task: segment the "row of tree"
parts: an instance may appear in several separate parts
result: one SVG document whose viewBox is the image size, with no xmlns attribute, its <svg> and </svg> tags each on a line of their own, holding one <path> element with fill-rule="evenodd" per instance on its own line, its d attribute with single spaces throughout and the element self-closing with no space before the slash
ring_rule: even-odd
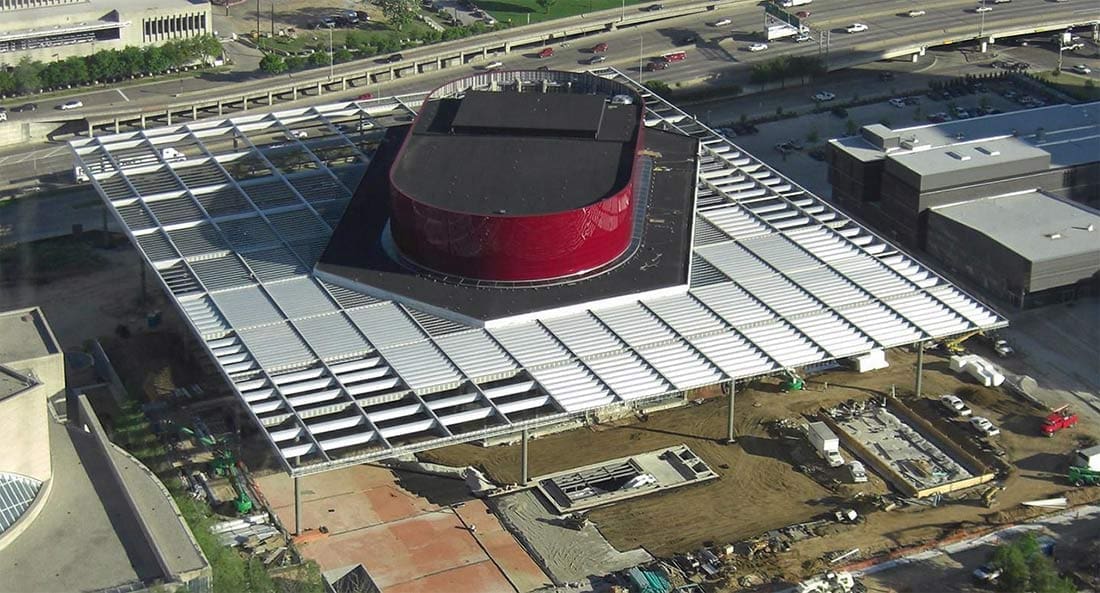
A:
<svg viewBox="0 0 1100 593">
<path fill-rule="evenodd" d="M 789 79 L 796 78 L 803 84 L 807 79 L 818 76 L 827 72 L 826 66 L 823 60 L 816 56 L 781 56 L 753 65 L 750 74 L 750 79 L 753 83 L 766 85 L 771 82 L 779 82 L 781 87 L 785 86 L 785 82 Z"/>
<path fill-rule="evenodd" d="M 112 82 L 145 75 L 158 74 L 200 62 L 207 62 L 222 55 L 221 43 L 214 36 L 208 35 L 188 39 L 170 41 L 161 46 L 130 47 L 100 51 L 88 56 L 75 56 L 55 62 L 45 63 L 24 58 L 12 69 L 0 69 L 0 95 L 7 96 L 106 82 Z"/>
</svg>

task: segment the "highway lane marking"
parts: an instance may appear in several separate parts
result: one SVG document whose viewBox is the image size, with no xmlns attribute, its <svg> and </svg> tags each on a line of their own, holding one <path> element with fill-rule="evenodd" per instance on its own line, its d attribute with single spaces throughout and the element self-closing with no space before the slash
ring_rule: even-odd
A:
<svg viewBox="0 0 1100 593">
<path fill-rule="evenodd" d="M 116 88 L 117 93 L 127 102 L 131 101 L 130 100 L 123 92 L 121 89 Z"/>
</svg>

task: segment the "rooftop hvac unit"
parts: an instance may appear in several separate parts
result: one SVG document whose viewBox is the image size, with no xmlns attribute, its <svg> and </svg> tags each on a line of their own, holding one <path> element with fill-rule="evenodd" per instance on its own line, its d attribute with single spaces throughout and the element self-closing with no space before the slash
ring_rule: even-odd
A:
<svg viewBox="0 0 1100 593">
<path fill-rule="evenodd" d="M 913 150 L 917 148 L 920 144 L 918 138 L 915 136 L 903 136 L 900 140 L 900 146 L 906 149 Z"/>
</svg>

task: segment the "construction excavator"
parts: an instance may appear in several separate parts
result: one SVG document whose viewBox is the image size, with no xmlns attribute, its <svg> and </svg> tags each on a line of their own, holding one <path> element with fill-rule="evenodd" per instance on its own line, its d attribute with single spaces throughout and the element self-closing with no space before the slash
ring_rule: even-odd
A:
<svg viewBox="0 0 1100 593">
<path fill-rule="evenodd" d="M 783 392 L 794 391 L 799 391 L 804 389 L 805 383 L 803 379 L 797 375 L 793 369 L 784 369 L 784 373 L 786 376 L 786 380 L 780 385 Z"/>
<path fill-rule="evenodd" d="M 197 421 L 195 427 L 190 427 L 168 422 L 167 425 L 179 434 L 192 438 L 211 454 L 210 468 L 216 476 L 228 478 L 237 496 L 233 502 L 235 510 L 242 515 L 252 511 L 254 504 L 249 494 L 245 479 L 238 466 L 236 458 L 228 442 L 214 436 L 202 425 L 201 421 Z"/>
<path fill-rule="evenodd" d="M 948 355 L 958 355 L 965 354 L 966 350 L 961 346 L 965 341 L 973 337 L 982 333 L 981 331 L 973 331 L 942 342 L 940 346 Z"/>
</svg>

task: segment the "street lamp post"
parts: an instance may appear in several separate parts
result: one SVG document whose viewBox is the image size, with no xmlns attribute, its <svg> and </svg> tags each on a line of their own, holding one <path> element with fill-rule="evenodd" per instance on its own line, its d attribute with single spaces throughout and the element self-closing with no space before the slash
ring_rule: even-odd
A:
<svg viewBox="0 0 1100 593">
<path fill-rule="evenodd" d="M 622 10 L 621 15 L 620 22 L 625 21 L 625 0 L 622 0 Z"/>
<path fill-rule="evenodd" d="M 643 65 L 643 39 L 642 35 L 639 35 L 639 68 L 638 81 L 641 85 L 644 70 Z"/>
<path fill-rule="evenodd" d="M 334 58 L 333 49 L 333 28 L 329 26 L 328 30 L 329 34 L 329 56 L 330 60 L 329 77 L 329 81 L 332 80 L 334 75 L 333 70 L 333 62 Z"/>
</svg>

